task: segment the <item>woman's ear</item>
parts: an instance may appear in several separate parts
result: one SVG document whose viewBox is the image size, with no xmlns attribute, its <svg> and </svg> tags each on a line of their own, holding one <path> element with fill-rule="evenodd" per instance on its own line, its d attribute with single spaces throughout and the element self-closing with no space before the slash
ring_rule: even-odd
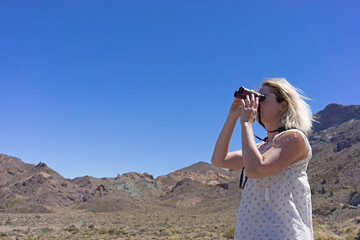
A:
<svg viewBox="0 0 360 240">
<path fill-rule="evenodd" d="M 280 105 L 281 111 L 282 112 L 283 112 L 287 109 L 288 105 L 288 102 L 284 100 L 285 101 L 282 101 Z"/>
</svg>

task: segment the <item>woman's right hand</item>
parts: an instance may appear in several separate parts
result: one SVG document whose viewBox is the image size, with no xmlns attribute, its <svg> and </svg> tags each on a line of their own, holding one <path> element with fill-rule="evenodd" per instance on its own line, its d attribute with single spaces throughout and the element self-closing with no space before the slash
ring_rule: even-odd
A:
<svg viewBox="0 0 360 240">
<path fill-rule="evenodd" d="M 230 108 L 230 110 L 229 115 L 230 115 L 236 118 L 237 120 L 240 117 L 241 113 L 241 99 L 235 97 L 233 102 Z"/>
</svg>

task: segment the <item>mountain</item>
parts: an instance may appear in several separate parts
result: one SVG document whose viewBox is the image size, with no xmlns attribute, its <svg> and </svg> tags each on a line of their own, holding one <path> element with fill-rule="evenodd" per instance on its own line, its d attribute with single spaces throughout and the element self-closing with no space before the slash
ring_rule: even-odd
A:
<svg viewBox="0 0 360 240">
<path fill-rule="evenodd" d="M 235 180 L 238 177 L 239 173 L 235 171 L 230 171 L 224 170 L 216 166 L 201 161 L 199 162 L 164 176 L 159 176 L 155 181 L 164 186 L 168 190 L 172 189 L 177 183 L 185 179 L 189 179 L 195 182 L 207 185 L 215 185 L 224 183 Z"/>
<path fill-rule="evenodd" d="M 314 124 L 313 129 L 314 133 L 330 127 L 339 125 L 339 124 L 343 123 L 352 119 L 360 119 L 360 105 L 354 105 L 346 106 L 338 104 L 329 104 L 329 105 L 325 107 L 325 109 L 313 115 L 318 122 Z"/>
<path fill-rule="evenodd" d="M 2 154 L 0 156 L 0 177 L 1 181 L 0 190 L 0 200 L 1 198 L 0 208 L 6 211 L 24 212 L 36 210 L 36 209 L 45 212 L 50 211 L 50 209 L 62 207 L 69 207 L 83 202 L 83 196 L 89 193 L 86 190 L 78 185 L 73 183 L 69 180 L 62 177 L 58 173 L 51 169 L 44 163 L 40 163 L 36 166 L 32 164 L 23 163 L 20 159 Z"/>
<path fill-rule="evenodd" d="M 10 157 L 6 155 L 0 154 L 0 187 L 1 187 L 12 181 L 14 179 L 15 179 L 20 175 L 32 168 L 34 166 L 31 164 L 27 164 L 23 162 L 19 159 L 18 158 Z"/>
<path fill-rule="evenodd" d="M 133 172 L 123 174 L 113 178 L 105 178 L 99 179 L 88 177 L 77 178 L 71 181 L 85 188 L 90 192 L 93 192 L 94 199 L 86 203 L 80 204 L 79 208 L 94 211 L 111 211 L 120 210 L 124 208 L 134 208 L 148 203 L 155 204 L 159 206 L 176 207 L 190 207 L 201 203 L 206 199 L 212 199 L 220 196 L 219 193 L 226 187 L 228 182 L 234 181 L 238 178 L 239 173 L 232 171 L 227 171 L 213 165 L 203 162 L 199 162 L 164 176 L 160 176 L 155 179 L 147 173 L 141 174 Z"/>
<path fill-rule="evenodd" d="M 357 207 L 360 203 L 360 191 L 359 193 L 360 181 L 360 119 L 355 118 L 339 123 L 337 118 L 334 125 L 325 129 L 313 133 L 310 138 L 310 143 L 313 149 L 313 157 L 309 164 L 308 171 L 309 181 L 312 189 L 313 209 L 314 213 L 326 216 L 331 214 L 335 218 L 341 221 L 351 216 L 355 216 L 360 214 Z"/>
<path fill-rule="evenodd" d="M 152 176 L 146 173 L 142 174 L 131 172 L 112 178 L 107 178 L 97 179 L 88 176 L 74 179 L 72 182 L 88 190 L 90 194 L 89 201 L 85 201 L 77 206 L 81 209 L 86 209 L 95 212 L 106 212 L 117 211 L 128 208 L 136 208 L 139 204 L 143 204 L 151 199 L 156 199 L 163 194 L 163 187 L 156 182 Z"/>
<path fill-rule="evenodd" d="M 225 208 L 235 208 L 239 203 L 241 196 L 241 191 L 238 187 L 240 171 L 228 171 L 204 162 L 199 162 L 169 174 L 155 178 L 149 174 L 132 172 L 123 174 L 113 178 L 95 178 L 88 176 L 71 179 L 65 179 L 42 162 L 37 165 L 24 163 L 20 159 L 2 154 L 0 158 L 0 212 L 49 212 L 59 208 L 80 209 L 95 212 L 108 212 L 139 208 L 144 206 L 162 209 L 169 208 L 196 208 L 198 212 L 215 211 L 221 211 Z M 313 157 L 309 164 L 308 174 L 313 196 L 313 211 L 315 215 L 324 216 L 330 216 L 338 220 L 343 220 L 360 214 L 360 208 L 357 207 L 360 202 L 360 109 L 359 105 L 346 106 L 335 104 L 331 104 L 315 115 L 319 123 L 315 123 L 313 134 L 308 138 L 313 149 Z"/>
</svg>

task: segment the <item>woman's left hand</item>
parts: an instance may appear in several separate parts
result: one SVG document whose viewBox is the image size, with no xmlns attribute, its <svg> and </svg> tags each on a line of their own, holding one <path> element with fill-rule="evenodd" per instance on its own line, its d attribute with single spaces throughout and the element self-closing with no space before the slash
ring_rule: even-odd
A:
<svg viewBox="0 0 360 240">
<path fill-rule="evenodd" d="M 241 124 L 248 123 L 253 124 L 253 123 L 256 119 L 259 102 L 259 101 L 258 97 L 255 98 L 254 94 L 251 94 L 251 100 L 248 94 L 245 100 L 241 99 L 242 103 L 241 106 L 242 110 L 241 111 L 240 120 Z"/>
</svg>

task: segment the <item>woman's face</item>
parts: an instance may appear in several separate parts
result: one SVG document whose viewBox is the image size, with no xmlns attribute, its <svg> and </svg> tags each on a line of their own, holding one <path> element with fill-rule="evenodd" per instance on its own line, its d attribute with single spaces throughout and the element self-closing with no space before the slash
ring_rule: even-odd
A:
<svg viewBox="0 0 360 240">
<path fill-rule="evenodd" d="M 284 109 L 285 100 L 283 103 L 278 103 L 276 100 L 276 95 L 270 90 L 272 89 L 266 86 L 264 86 L 258 91 L 261 93 L 265 95 L 266 97 L 265 101 L 261 102 L 260 103 L 260 110 L 261 120 L 264 124 L 269 123 L 273 124 L 275 123 L 280 122 L 281 113 Z"/>
</svg>

